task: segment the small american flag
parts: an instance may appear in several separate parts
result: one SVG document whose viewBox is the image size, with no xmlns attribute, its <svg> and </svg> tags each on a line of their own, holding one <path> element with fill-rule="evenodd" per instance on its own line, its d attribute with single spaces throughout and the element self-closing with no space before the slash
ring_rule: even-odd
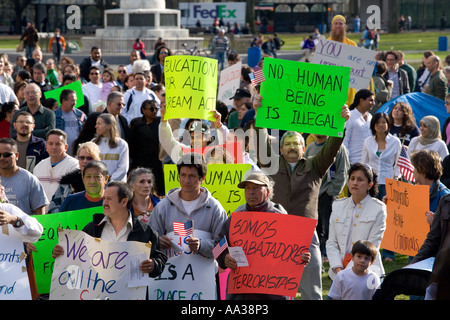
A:
<svg viewBox="0 0 450 320">
<path fill-rule="evenodd" d="M 191 220 L 185 223 L 177 222 L 173 222 L 173 226 L 174 232 L 175 235 L 184 236 L 192 236 L 193 234 L 193 221 Z"/>
<path fill-rule="evenodd" d="M 214 259 L 217 259 L 220 255 L 228 246 L 227 241 L 225 236 L 224 236 L 215 247 L 214 247 L 212 251 L 214 256 Z"/>
<path fill-rule="evenodd" d="M 254 72 L 249 74 L 250 79 L 253 85 L 256 85 L 264 81 L 265 81 L 265 79 L 264 74 L 262 69 L 260 69 Z"/>
<path fill-rule="evenodd" d="M 406 180 L 411 181 L 415 181 L 413 170 L 414 170 L 414 166 L 412 164 L 406 151 L 402 145 L 402 149 L 398 160 L 398 166 L 402 175 Z"/>
</svg>

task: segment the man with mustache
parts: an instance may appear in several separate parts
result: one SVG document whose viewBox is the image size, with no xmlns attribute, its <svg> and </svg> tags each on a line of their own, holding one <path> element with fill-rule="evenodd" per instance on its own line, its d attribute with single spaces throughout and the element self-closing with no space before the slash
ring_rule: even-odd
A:
<svg viewBox="0 0 450 320">
<path fill-rule="evenodd" d="M 280 150 L 281 156 L 277 156 L 278 166 L 278 171 L 270 176 L 275 181 L 273 202 L 281 204 L 289 214 L 301 216 L 318 220 L 318 197 L 322 178 L 333 162 L 338 152 L 344 138 L 332 137 L 327 140 L 322 148 L 314 157 L 304 158 L 305 146 L 305 142 L 303 137 L 299 132 L 289 131 L 282 136 L 280 143 Z M 322 284 L 321 277 L 322 265 L 320 247 L 317 233 L 315 231 L 309 251 L 311 255 L 310 263 L 305 267 L 300 284 L 300 292 L 303 300 L 322 300 Z M 344 105 L 341 112 L 341 117 L 347 121 L 350 117 L 350 112 L 347 105 Z M 268 139 L 267 130 L 265 129 L 260 131 L 260 140 L 271 142 Z M 257 96 L 254 103 L 257 107 L 261 105 L 261 97 Z"/>
</svg>

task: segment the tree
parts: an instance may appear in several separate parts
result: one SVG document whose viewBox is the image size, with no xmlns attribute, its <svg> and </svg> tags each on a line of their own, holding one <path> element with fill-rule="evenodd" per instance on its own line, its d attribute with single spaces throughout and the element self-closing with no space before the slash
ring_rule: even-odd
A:
<svg viewBox="0 0 450 320">
<path fill-rule="evenodd" d="M 21 34 L 22 26 L 22 13 L 26 8 L 33 0 L 6 0 L 9 1 L 14 8 L 15 12 L 15 33 L 17 34 Z"/>
<path fill-rule="evenodd" d="M 399 31 L 399 5 L 398 0 L 390 0 L 389 3 L 389 9 L 390 7 L 389 13 L 388 32 L 391 33 L 398 33 Z"/>
</svg>

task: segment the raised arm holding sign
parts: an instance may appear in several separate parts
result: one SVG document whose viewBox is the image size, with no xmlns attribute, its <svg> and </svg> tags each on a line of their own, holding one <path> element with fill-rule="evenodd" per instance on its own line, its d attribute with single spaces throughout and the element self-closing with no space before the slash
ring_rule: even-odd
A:
<svg viewBox="0 0 450 320">
<path fill-rule="evenodd" d="M 268 128 L 288 130 L 326 135 L 338 137 L 343 137 L 344 121 L 340 116 L 341 110 L 347 99 L 350 68 L 345 67 L 325 66 L 277 59 L 267 58 L 264 62 L 263 70 L 265 79 L 261 84 L 262 107 L 257 111 L 256 126 Z"/>
</svg>

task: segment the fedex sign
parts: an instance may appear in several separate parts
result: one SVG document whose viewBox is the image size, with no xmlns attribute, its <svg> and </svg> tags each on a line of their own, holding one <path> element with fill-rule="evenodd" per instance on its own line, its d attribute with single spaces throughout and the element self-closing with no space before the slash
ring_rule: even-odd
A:
<svg viewBox="0 0 450 320">
<path fill-rule="evenodd" d="M 213 21 L 215 18 L 219 19 L 223 18 L 224 21 L 232 24 L 236 22 L 242 26 L 245 22 L 246 2 L 220 3 L 195 3 L 179 2 L 179 8 L 181 11 L 181 24 L 185 27 L 194 27 L 198 20 L 199 20 L 203 27 L 208 27 L 212 26 Z"/>
</svg>

